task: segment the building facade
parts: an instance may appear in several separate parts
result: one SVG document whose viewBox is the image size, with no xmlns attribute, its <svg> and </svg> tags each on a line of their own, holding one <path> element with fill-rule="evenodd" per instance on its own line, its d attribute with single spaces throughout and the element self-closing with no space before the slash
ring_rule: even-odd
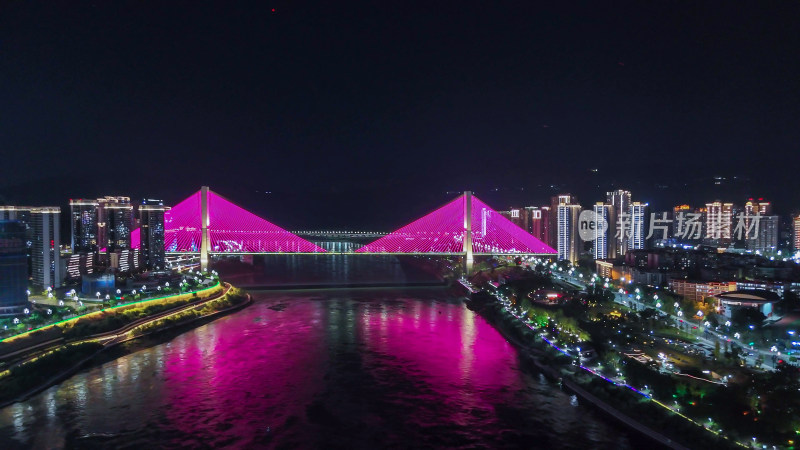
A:
<svg viewBox="0 0 800 450">
<path fill-rule="evenodd" d="M 159 200 L 144 200 L 139 207 L 140 239 L 140 250 L 143 264 L 147 269 L 154 270 L 160 270 L 166 268 L 165 257 L 165 222 L 164 224 L 165 212 L 171 208 L 163 206 L 163 201 Z"/>
<path fill-rule="evenodd" d="M 33 232 L 33 238 L 31 248 L 31 270 L 32 282 L 35 287 L 45 289 L 49 287 L 56 288 L 61 286 L 65 276 L 62 272 L 62 268 L 60 252 L 60 207 L 55 207 L 31 208 L 31 228 Z"/>
<path fill-rule="evenodd" d="M 572 200 L 570 196 L 567 196 L 562 199 L 563 202 L 557 206 L 557 243 L 558 259 L 568 260 L 574 263 L 578 261 L 581 252 L 582 242 L 580 239 L 578 231 L 578 225 L 581 209 L 580 205 L 567 203 Z"/>
<path fill-rule="evenodd" d="M 88 252 L 96 252 L 98 249 L 98 203 L 96 200 L 84 199 L 70 199 L 71 239 L 71 247 L 73 254 Z"/>
<path fill-rule="evenodd" d="M 697 302 L 701 302 L 705 297 L 716 297 L 725 292 L 733 291 L 737 289 L 737 282 L 726 282 L 697 281 L 678 279 L 670 279 L 668 288 L 677 294 L 682 296 L 687 299 Z"/>
<path fill-rule="evenodd" d="M 780 234 L 780 216 L 759 216 L 757 226 L 753 225 L 753 232 L 756 236 L 748 236 L 746 240 L 746 245 L 748 249 L 764 253 L 771 253 L 777 250 Z"/>
<path fill-rule="evenodd" d="M 795 250 L 800 250 L 800 214 L 793 217 L 793 246 Z"/>
<path fill-rule="evenodd" d="M 18 221 L 0 221 L 0 315 L 9 315 L 18 313 L 23 308 L 28 305 L 27 290 L 28 281 L 26 232 L 25 227 Z"/>
<path fill-rule="evenodd" d="M 131 249 L 131 233 L 133 222 L 133 206 L 130 202 L 130 198 L 121 196 L 115 197 L 111 196 L 107 196 L 98 200 L 98 245 L 101 249 L 105 248 L 108 253 L 112 252 L 119 249 Z"/>
<path fill-rule="evenodd" d="M 618 221 L 630 214 L 630 208 L 632 201 L 632 195 L 630 191 L 620 189 L 606 193 L 606 204 L 612 205 L 611 214 L 614 220 L 610 225 L 614 239 L 610 241 L 611 248 L 610 253 L 614 255 L 613 257 L 621 256 L 625 254 L 628 248 L 629 240 L 626 235 L 625 230 L 619 229 L 618 225 Z"/>
<path fill-rule="evenodd" d="M 610 243 L 615 237 L 609 229 L 611 227 L 595 227 L 593 249 L 594 259 L 602 259 L 613 258 L 617 255 L 612 255 L 613 247 Z M 593 211 L 596 222 L 604 222 L 610 225 L 613 207 L 609 204 L 598 202 L 593 207 Z"/>
<path fill-rule="evenodd" d="M 60 287 L 64 279 L 64 275 L 60 255 L 60 207 L 4 206 L 0 206 L 0 220 L 17 220 L 25 230 L 28 266 L 27 272 L 36 288 Z"/>
<path fill-rule="evenodd" d="M 629 213 L 628 217 L 630 218 L 629 232 L 627 250 L 637 250 L 645 248 L 646 237 L 648 232 L 647 226 L 647 215 L 648 203 L 632 202 L 629 209 Z"/>
<path fill-rule="evenodd" d="M 731 245 L 732 237 L 732 232 L 734 213 L 734 207 L 733 203 L 724 203 L 720 201 L 715 201 L 706 205 L 706 213 L 705 217 L 706 227 L 705 241 L 710 245 L 725 246 Z"/>
</svg>

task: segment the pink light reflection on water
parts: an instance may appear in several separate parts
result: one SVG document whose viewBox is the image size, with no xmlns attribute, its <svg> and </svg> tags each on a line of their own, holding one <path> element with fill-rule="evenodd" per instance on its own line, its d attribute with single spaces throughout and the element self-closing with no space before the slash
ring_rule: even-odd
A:
<svg viewBox="0 0 800 450">
<path fill-rule="evenodd" d="M 387 313 L 377 312 L 365 316 L 361 333 L 369 354 L 387 355 L 400 361 L 412 372 L 414 377 L 420 377 L 432 389 L 446 399 L 458 402 L 463 408 L 489 408 L 493 399 L 492 393 L 494 389 L 515 387 L 519 381 L 518 373 L 507 369 L 517 365 L 517 353 L 489 324 L 459 303 L 441 303 L 427 304 L 419 302 L 410 302 L 413 306 L 412 313 L 394 310 Z"/>
<path fill-rule="evenodd" d="M 165 382 L 169 409 L 166 415 L 171 424 L 188 436 L 208 436 L 215 427 L 225 431 L 224 436 L 235 435 L 247 440 L 241 444 L 251 444 L 265 438 L 267 426 L 274 430 L 294 417 L 302 417 L 305 413 L 304 405 L 311 402 L 316 386 L 320 384 L 326 359 L 325 353 L 319 350 L 320 330 L 313 325 L 313 318 L 319 316 L 320 303 L 308 302 L 301 305 L 302 311 L 295 311 L 299 316 L 311 319 L 305 324 L 288 324 L 275 322 L 280 318 L 264 315 L 268 318 L 255 322 L 250 315 L 229 316 L 216 322 L 226 321 L 231 323 L 202 328 L 195 331 L 201 338 L 186 342 L 165 355 Z M 233 333 L 210 335 L 209 329 L 237 330 Z M 284 327 L 293 327 L 290 334 L 277 330 Z M 313 350 L 298 353 L 297 348 Z M 272 334 L 281 335 L 276 339 L 269 339 Z M 210 443 L 200 440 L 197 444 L 206 445 Z"/>
</svg>

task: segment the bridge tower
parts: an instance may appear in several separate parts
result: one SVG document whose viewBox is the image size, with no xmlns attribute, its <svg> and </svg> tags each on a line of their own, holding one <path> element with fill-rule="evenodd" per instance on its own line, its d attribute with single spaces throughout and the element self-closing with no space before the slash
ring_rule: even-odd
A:
<svg viewBox="0 0 800 450">
<path fill-rule="evenodd" d="M 465 273 L 468 277 L 472 271 L 473 265 L 472 230 L 472 191 L 465 191 L 464 194 L 465 199 L 464 222 L 464 240 L 463 242 L 465 254 Z"/>
<path fill-rule="evenodd" d="M 200 269 L 204 271 L 208 270 L 209 254 L 208 255 L 209 247 L 209 239 L 208 230 L 209 222 L 208 199 L 209 186 L 201 186 L 201 234 Z"/>
</svg>

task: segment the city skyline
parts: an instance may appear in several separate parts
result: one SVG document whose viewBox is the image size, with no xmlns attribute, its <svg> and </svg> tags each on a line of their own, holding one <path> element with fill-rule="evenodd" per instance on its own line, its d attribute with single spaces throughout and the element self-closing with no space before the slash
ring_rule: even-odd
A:
<svg viewBox="0 0 800 450">
<path fill-rule="evenodd" d="M 530 192 L 533 205 L 565 191 L 589 199 L 592 193 L 622 188 L 641 193 L 641 199 L 662 210 L 673 204 L 752 197 L 770 198 L 783 215 L 800 206 L 800 192 L 790 189 L 800 158 L 798 117 L 800 62 L 790 56 L 800 44 L 795 28 L 800 6 L 784 2 L 718 9 L 698 2 L 667 4 L 631 2 L 619 8 L 562 4 L 491 5 L 464 1 L 456 8 L 440 5 L 397 6 L 368 4 L 255 3 L 229 8 L 185 3 L 125 5 L 47 5 L 19 2 L 7 7 L 0 20 L 2 95 L 9 120 L 0 123 L 5 159 L 0 180 L 0 196 L 9 204 L 63 204 L 61 199 L 107 195 L 158 196 L 171 204 L 205 184 L 288 226 L 317 226 L 316 215 L 336 227 L 356 224 L 387 229 L 408 217 L 386 206 L 405 200 L 413 217 L 440 203 L 448 191 L 472 190 L 496 205 L 519 203 Z M 491 198 L 496 188 L 507 190 L 506 197 Z M 36 17 L 36 33 L 29 32 L 30 17 Z"/>
</svg>

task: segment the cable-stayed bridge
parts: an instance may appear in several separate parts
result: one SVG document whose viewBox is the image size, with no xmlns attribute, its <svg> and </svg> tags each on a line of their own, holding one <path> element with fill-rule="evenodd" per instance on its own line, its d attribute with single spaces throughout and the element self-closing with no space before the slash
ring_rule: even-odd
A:
<svg viewBox="0 0 800 450">
<path fill-rule="evenodd" d="M 556 251 L 510 221 L 468 191 L 428 214 L 390 233 L 370 233 L 346 231 L 307 231 L 295 233 L 286 230 L 240 207 L 206 187 L 202 188 L 165 213 L 165 251 L 169 254 L 199 254 L 202 268 L 207 266 L 209 255 L 242 254 L 315 254 L 390 255 L 439 255 L 464 256 L 469 265 L 475 255 L 555 255 Z M 372 242 L 349 252 L 328 251 L 298 235 L 348 238 L 378 238 Z"/>
</svg>

